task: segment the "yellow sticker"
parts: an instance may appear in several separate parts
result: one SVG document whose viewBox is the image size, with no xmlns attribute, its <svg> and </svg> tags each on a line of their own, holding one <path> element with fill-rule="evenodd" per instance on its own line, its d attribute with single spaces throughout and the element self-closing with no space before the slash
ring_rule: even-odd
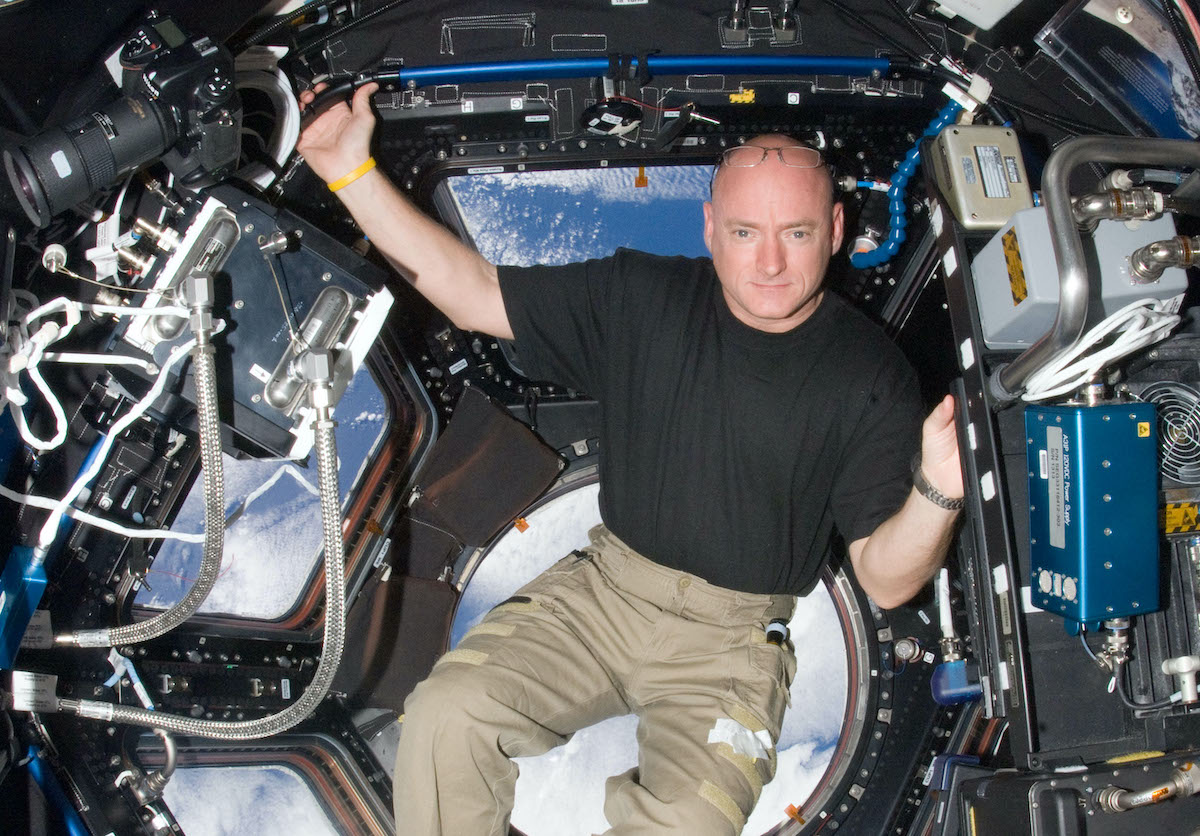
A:
<svg viewBox="0 0 1200 836">
<path fill-rule="evenodd" d="M 752 88 L 729 94 L 729 102 L 732 104 L 750 104 L 755 102 L 755 90 Z"/>
<path fill-rule="evenodd" d="M 1014 306 L 1018 305 L 1028 297 L 1028 290 L 1019 247 L 1014 227 L 1003 234 L 1002 239 L 1002 246 L 1010 282 L 1010 288 Z"/>
<path fill-rule="evenodd" d="M 1193 531 L 1200 527 L 1200 507 L 1195 503 L 1168 503 L 1164 508 L 1162 514 L 1163 529 L 1166 534 L 1175 534 Z"/>
<path fill-rule="evenodd" d="M 1137 429 L 1137 436 L 1140 438 L 1145 438 L 1150 436 L 1150 422 L 1138 422 Z"/>
</svg>

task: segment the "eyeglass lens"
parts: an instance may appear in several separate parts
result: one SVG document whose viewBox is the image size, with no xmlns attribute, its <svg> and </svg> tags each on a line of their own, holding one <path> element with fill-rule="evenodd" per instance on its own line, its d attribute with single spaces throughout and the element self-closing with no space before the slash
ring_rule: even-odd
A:
<svg viewBox="0 0 1200 836">
<path fill-rule="evenodd" d="M 768 151 L 775 151 L 782 163 L 790 167 L 807 168 L 815 168 L 821 164 L 821 153 L 814 148 L 803 146 L 790 146 L 770 148 L 751 145 L 733 147 L 725 151 L 723 156 L 725 164 L 734 167 L 751 167 L 761 164 L 766 158 Z"/>
</svg>

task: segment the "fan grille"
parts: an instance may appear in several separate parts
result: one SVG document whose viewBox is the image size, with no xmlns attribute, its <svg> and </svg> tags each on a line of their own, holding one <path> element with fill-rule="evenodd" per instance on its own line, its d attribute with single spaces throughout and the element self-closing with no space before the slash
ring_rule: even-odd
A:
<svg viewBox="0 0 1200 836">
<path fill-rule="evenodd" d="M 1162 472 L 1169 478 L 1185 485 L 1200 485 L 1200 392 L 1185 384 L 1174 382 L 1154 383 L 1142 392 L 1141 399 L 1156 404 L 1157 410 Z"/>
</svg>

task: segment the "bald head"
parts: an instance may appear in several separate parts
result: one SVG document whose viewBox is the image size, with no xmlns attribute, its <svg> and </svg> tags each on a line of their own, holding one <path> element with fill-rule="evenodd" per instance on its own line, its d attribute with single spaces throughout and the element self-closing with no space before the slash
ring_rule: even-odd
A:
<svg viewBox="0 0 1200 836">
<path fill-rule="evenodd" d="M 785 134 L 761 134 L 750 139 L 743 145 L 772 149 L 792 147 L 812 147 L 807 144 Z M 719 185 L 724 181 L 738 179 L 737 175 L 747 170 L 746 169 L 723 164 L 723 155 L 714 173 L 711 188 L 712 201 L 718 200 Z M 811 178 L 813 187 L 824 191 L 829 203 L 833 202 L 835 197 L 832 176 L 828 166 L 822 163 L 819 167 L 808 170 L 819 176 Z M 766 157 L 760 165 L 782 165 L 782 160 L 777 151 L 768 150 Z"/>
</svg>

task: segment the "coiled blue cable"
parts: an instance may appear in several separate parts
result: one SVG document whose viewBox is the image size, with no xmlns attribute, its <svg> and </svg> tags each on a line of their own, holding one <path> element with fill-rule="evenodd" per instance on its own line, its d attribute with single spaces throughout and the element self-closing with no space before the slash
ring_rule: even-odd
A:
<svg viewBox="0 0 1200 836">
<path fill-rule="evenodd" d="M 905 198 L 907 183 L 920 163 L 920 145 L 924 138 L 935 136 L 944 128 L 955 121 L 962 106 L 951 100 L 942 108 L 910 150 L 891 179 L 891 186 L 888 191 L 890 219 L 887 238 L 878 248 L 865 252 L 855 252 L 850 256 L 851 265 L 858 269 L 870 268 L 886 262 L 896 253 L 906 238 L 905 228 L 907 224 Z"/>
</svg>

